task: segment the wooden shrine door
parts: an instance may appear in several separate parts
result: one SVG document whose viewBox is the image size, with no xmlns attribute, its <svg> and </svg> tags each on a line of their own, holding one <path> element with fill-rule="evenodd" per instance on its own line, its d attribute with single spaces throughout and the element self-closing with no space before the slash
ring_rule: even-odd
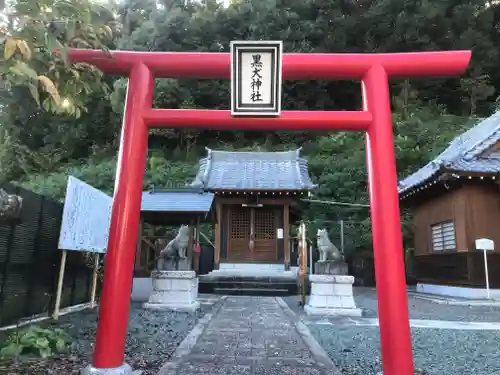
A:
<svg viewBox="0 0 500 375">
<path fill-rule="evenodd" d="M 278 257 L 277 250 L 277 227 L 279 210 L 274 208 L 251 208 L 234 206 L 229 209 L 228 222 L 229 231 L 228 246 L 228 260 L 236 262 L 276 262 Z"/>
<path fill-rule="evenodd" d="M 228 208 L 228 226 L 229 230 L 228 237 L 228 260 L 238 262 L 252 261 L 252 254 L 249 248 L 251 228 L 251 209 L 242 207 L 232 206 Z"/>
</svg>

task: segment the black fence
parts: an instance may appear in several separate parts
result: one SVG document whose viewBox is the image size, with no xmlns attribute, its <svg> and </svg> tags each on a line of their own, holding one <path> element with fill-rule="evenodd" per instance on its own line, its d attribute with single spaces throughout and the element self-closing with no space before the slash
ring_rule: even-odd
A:
<svg viewBox="0 0 500 375">
<path fill-rule="evenodd" d="M 199 263 L 198 272 L 201 276 L 209 273 L 214 270 L 214 248 L 210 245 L 204 244 L 200 246 Z"/>
<path fill-rule="evenodd" d="M 299 248 L 297 240 L 290 239 L 290 265 L 293 267 L 299 267 Z M 311 260 L 310 248 L 311 244 L 308 240 L 307 244 L 308 248 L 306 254 L 307 252 L 307 263 L 308 267 L 312 267 L 313 274 L 315 270 L 315 265 L 319 258 L 319 252 L 316 246 L 312 246 L 312 265 Z"/>
<path fill-rule="evenodd" d="M 61 253 L 58 249 L 58 241 L 63 208 L 62 204 L 16 186 L 6 184 L 2 186 L 9 194 L 17 194 L 23 198 L 23 207 L 21 213 L 20 223 L 0 225 L 0 326 L 15 324 L 24 318 L 43 313 L 51 313 L 54 306 Z M 92 270 L 86 266 L 83 258 L 84 254 L 79 252 L 68 252 L 61 304 L 61 308 L 87 302 L 89 298 L 89 292 Z"/>
</svg>

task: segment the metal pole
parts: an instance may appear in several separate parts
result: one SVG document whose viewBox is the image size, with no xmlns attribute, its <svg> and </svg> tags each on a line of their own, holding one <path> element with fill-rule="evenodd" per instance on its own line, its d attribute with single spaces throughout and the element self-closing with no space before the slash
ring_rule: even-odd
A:
<svg viewBox="0 0 500 375">
<path fill-rule="evenodd" d="M 299 253 L 300 259 L 299 266 L 300 298 L 300 305 L 303 306 L 305 305 L 305 284 L 307 261 L 307 249 L 306 232 L 306 228 L 304 222 L 301 222 L 300 226 L 299 235 Z"/>
<path fill-rule="evenodd" d="M 341 252 L 343 256 L 344 254 L 344 221 L 342 218 L 340 221 L 340 232 L 341 248 Z"/>
<path fill-rule="evenodd" d="M 487 299 L 489 299 L 491 298 L 490 294 L 489 279 L 488 265 L 487 256 L 487 250 L 484 249 L 483 251 L 484 257 L 485 278 L 487 294 Z"/>
<path fill-rule="evenodd" d="M 313 247 L 311 243 L 309 246 L 309 274 L 312 275 L 313 273 Z"/>
</svg>

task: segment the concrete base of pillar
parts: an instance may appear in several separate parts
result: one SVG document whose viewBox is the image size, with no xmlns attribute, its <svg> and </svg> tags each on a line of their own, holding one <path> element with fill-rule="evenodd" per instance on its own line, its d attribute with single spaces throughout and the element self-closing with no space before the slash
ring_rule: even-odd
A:
<svg viewBox="0 0 500 375">
<path fill-rule="evenodd" d="M 165 310 L 183 312 L 187 312 L 192 313 L 196 311 L 200 308 L 200 303 L 196 301 L 197 302 L 195 302 L 191 304 L 170 304 L 172 303 L 167 304 L 163 303 L 144 303 L 143 306 L 145 309 L 158 310 Z"/>
<path fill-rule="evenodd" d="M 135 371 L 127 364 L 123 364 L 122 366 L 115 368 L 95 368 L 90 365 L 88 366 L 79 373 L 82 375 L 139 375 L 143 372 L 139 370 Z"/>
<path fill-rule="evenodd" d="M 147 303 L 142 306 L 148 309 L 181 311 L 186 312 L 193 312 L 200 308 L 200 304 L 197 300 L 198 294 L 198 279 L 194 271 L 153 271 L 152 276 L 153 290 Z"/>
<path fill-rule="evenodd" d="M 307 315 L 332 316 L 362 316 L 362 310 L 356 307 L 353 295 L 353 289 L 354 277 L 342 275 L 310 275 L 309 278 L 311 285 L 311 293 L 308 304 L 305 306 L 304 310 Z"/>
<path fill-rule="evenodd" d="M 358 308 L 351 309 L 343 308 L 321 307 L 314 307 L 307 305 L 304 308 L 305 313 L 309 316 L 324 316 L 339 317 L 343 316 L 358 317 L 362 317 L 362 310 Z"/>
</svg>

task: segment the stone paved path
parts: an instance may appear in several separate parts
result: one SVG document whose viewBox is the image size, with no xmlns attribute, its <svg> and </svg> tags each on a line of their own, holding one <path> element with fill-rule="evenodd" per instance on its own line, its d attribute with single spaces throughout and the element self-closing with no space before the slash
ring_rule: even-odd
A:
<svg viewBox="0 0 500 375">
<path fill-rule="evenodd" d="M 295 315 L 281 298 L 268 297 L 232 296 L 225 298 L 220 308 L 213 315 L 207 314 L 181 345 L 172 359 L 160 370 L 159 375 L 314 375 L 334 375 L 339 374 L 326 354 L 312 336 L 308 329 Z"/>
</svg>

